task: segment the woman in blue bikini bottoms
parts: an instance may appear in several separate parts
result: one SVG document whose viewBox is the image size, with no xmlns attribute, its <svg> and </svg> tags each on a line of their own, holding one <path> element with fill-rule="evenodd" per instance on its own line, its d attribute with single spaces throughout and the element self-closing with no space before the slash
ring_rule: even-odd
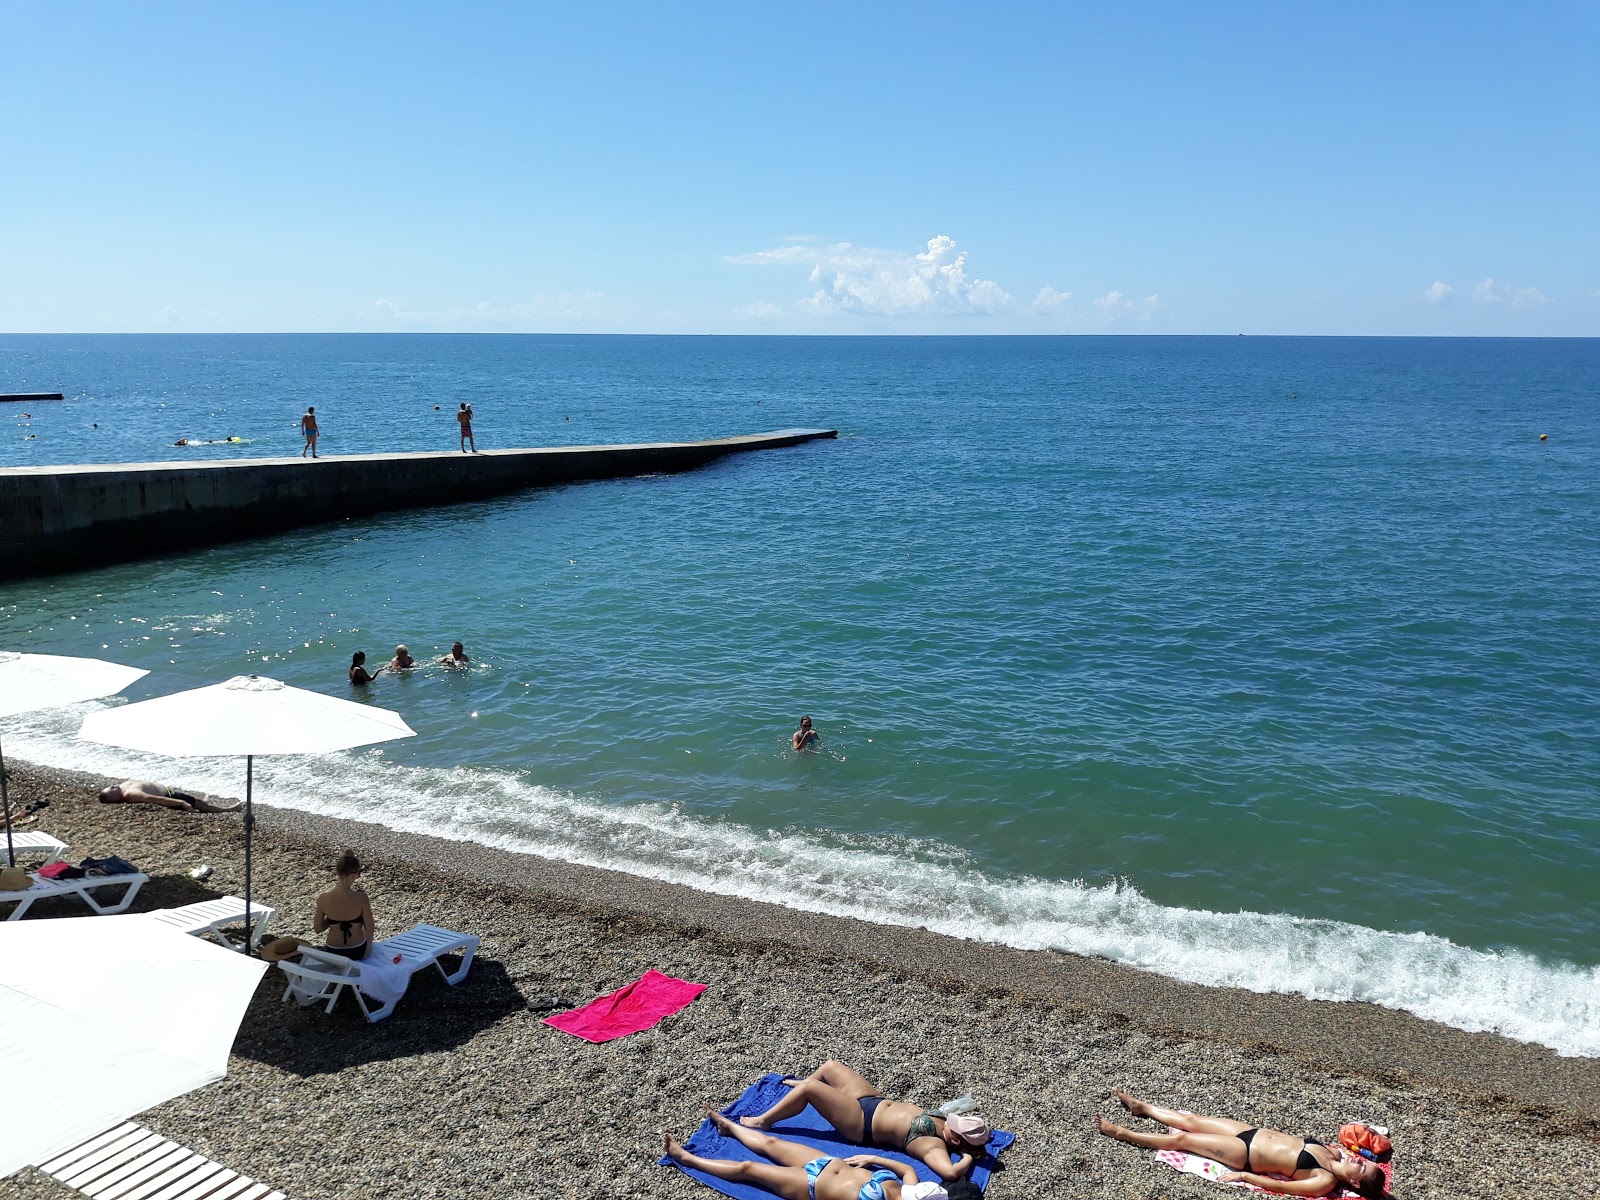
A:
<svg viewBox="0 0 1600 1200">
<path fill-rule="evenodd" d="M 703 1158 L 688 1151 L 667 1131 L 661 1130 L 664 1152 L 675 1161 L 722 1179 L 751 1183 L 788 1200 L 905 1200 L 918 1180 L 913 1168 L 867 1154 L 839 1158 L 817 1155 L 815 1148 L 776 1137 L 730 1120 L 707 1102 L 706 1115 L 723 1136 L 731 1137 L 771 1162 Z"/>
<path fill-rule="evenodd" d="M 965 1175 L 987 1143 L 991 1131 L 987 1122 L 971 1113 L 948 1117 L 927 1111 L 907 1102 L 889 1100 L 861 1074 L 842 1063 L 831 1059 L 805 1079 L 785 1080 L 791 1091 L 765 1112 L 741 1119 L 744 1125 L 760 1130 L 801 1112 L 809 1104 L 844 1136 L 864 1144 L 875 1144 L 899 1150 L 924 1162 L 941 1180 L 950 1181 Z"/>
</svg>

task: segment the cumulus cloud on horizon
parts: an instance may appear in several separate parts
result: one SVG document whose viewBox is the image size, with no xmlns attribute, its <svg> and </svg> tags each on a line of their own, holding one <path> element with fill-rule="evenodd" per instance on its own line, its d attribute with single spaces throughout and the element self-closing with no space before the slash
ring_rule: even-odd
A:
<svg viewBox="0 0 1600 1200">
<path fill-rule="evenodd" d="M 1436 281 L 1423 293 L 1424 299 L 1431 303 L 1439 303 L 1450 297 L 1454 290 L 1452 286 L 1441 281 Z"/>
<path fill-rule="evenodd" d="M 403 302 L 385 298 L 374 299 L 373 305 L 387 322 L 417 328 L 519 329 L 533 323 L 587 318 L 602 313 L 606 294 L 597 290 L 581 293 L 563 293 L 556 295 L 534 295 L 524 302 L 502 305 L 487 301 L 440 311 L 425 312 L 412 310 Z"/>
<path fill-rule="evenodd" d="M 948 235 L 938 235 L 928 240 L 925 251 L 913 254 L 855 246 L 846 242 L 827 244 L 793 243 L 762 251 L 727 256 L 725 262 L 749 265 L 810 267 L 808 278 L 814 290 L 801 304 L 814 310 L 885 316 L 932 314 L 993 314 L 1009 307 L 1013 297 L 993 281 L 968 276 L 966 255 Z"/>
<path fill-rule="evenodd" d="M 1484 279 L 1474 286 L 1473 297 L 1475 303 L 1487 305 L 1506 303 L 1512 310 L 1525 311 L 1536 310 L 1552 303 L 1552 299 L 1544 294 L 1541 289 L 1535 286 L 1520 287 L 1508 290 L 1498 286 L 1493 277 Z"/>
<path fill-rule="evenodd" d="M 1135 317 L 1141 320 L 1148 320 L 1156 313 L 1165 308 L 1165 304 L 1159 294 L 1153 294 L 1140 301 L 1133 300 L 1117 290 L 1112 290 L 1105 295 L 1094 299 L 1092 303 L 1103 318 L 1108 320 L 1120 317 Z"/>
</svg>

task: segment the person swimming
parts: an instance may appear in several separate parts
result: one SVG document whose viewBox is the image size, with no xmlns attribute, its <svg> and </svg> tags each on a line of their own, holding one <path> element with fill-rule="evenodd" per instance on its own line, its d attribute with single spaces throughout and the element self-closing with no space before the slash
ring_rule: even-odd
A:
<svg viewBox="0 0 1600 1200">
<path fill-rule="evenodd" d="M 800 719 L 799 727 L 792 736 L 792 747 L 797 752 L 812 746 L 819 741 L 819 735 L 813 727 L 811 716 L 803 715 Z"/>
<path fill-rule="evenodd" d="M 406 646 L 402 644 L 396 646 L 394 658 L 387 665 L 387 669 L 394 671 L 411 669 L 417 666 L 417 660 L 410 655 Z"/>
<path fill-rule="evenodd" d="M 451 667 L 463 667 L 469 665 L 471 661 L 465 650 L 462 642 L 457 641 L 452 644 L 451 651 L 437 660 L 439 664 Z"/>
</svg>

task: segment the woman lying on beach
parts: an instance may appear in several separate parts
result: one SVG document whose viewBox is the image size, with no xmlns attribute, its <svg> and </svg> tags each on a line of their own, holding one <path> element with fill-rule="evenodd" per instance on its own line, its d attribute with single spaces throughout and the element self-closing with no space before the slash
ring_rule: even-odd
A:
<svg viewBox="0 0 1600 1200">
<path fill-rule="evenodd" d="M 364 869 L 353 852 L 347 849 L 341 853 L 334 866 L 337 882 L 335 887 L 319 896 L 316 903 L 313 925 L 314 932 L 326 934 L 325 950 L 359 961 L 367 956 L 375 923 L 369 898 L 363 890 L 358 890 L 354 885 Z"/>
<path fill-rule="evenodd" d="M 237 811 L 243 807 L 242 801 L 226 806 L 216 804 L 207 797 L 181 792 L 149 781 L 128 780 L 119 785 L 109 786 L 98 793 L 100 803 L 137 803 L 150 804 L 190 812 L 224 813 Z"/>
<path fill-rule="evenodd" d="M 1225 1118 L 1209 1117 L 1152 1105 L 1119 1090 L 1111 1094 L 1128 1112 L 1167 1125 L 1172 1132 L 1161 1134 L 1131 1131 L 1097 1114 L 1094 1125 L 1102 1135 L 1148 1149 L 1176 1149 L 1211 1159 L 1231 1169 L 1219 1177 L 1221 1182 L 1244 1182 L 1276 1193 L 1313 1197 L 1326 1196 L 1342 1183 L 1368 1197 L 1385 1196 L 1385 1174 L 1376 1164 L 1348 1153 L 1342 1148 Z M 1289 1177 L 1279 1180 L 1260 1173 L 1269 1171 Z"/>
<path fill-rule="evenodd" d="M 921 1160 L 943 1180 L 954 1180 L 968 1172 L 990 1136 L 989 1124 L 971 1113 L 947 1117 L 926 1111 L 908 1102 L 888 1100 L 857 1071 L 832 1059 L 807 1078 L 784 1081 L 791 1091 L 765 1112 L 740 1120 L 747 1127 L 763 1130 L 810 1105 L 844 1136 L 858 1142 L 894 1148 Z M 959 1152 L 953 1160 L 951 1150 Z"/>
<path fill-rule="evenodd" d="M 943 1190 L 919 1181 L 913 1168 L 868 1154 L 854 1155 L 842 1159 L 820 1154 L 812 1147 L 767 1134 L 730 1120 L 707 1102 L 705 1106 L 708 1119 L 725 1136 L 731 1137 L 771 1162 L 703 1158 L 684 1149 L 668 1131 L 660 1130 L 665 1153 L 676 1162 L 726 1180 L 751 1183 L 788 1200 L 918 1200 L 929 1195 L 944 1195 Z"/>
</svg>

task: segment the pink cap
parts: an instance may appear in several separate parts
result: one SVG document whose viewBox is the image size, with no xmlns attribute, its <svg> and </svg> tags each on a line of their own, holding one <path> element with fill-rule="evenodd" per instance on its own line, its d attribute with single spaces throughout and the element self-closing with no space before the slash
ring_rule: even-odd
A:
<svg viewBox="0 0 1600 1200">
<path fill-rule="evenodd" d="M 986 1144 L 990 1135 L 990 1125 L 982 1118 L 972 1113 L 963 1113 L 946 1117 L 946 1124 L 948 1128 L 969 1145 L 980 1147 Z"/>
</svg>

